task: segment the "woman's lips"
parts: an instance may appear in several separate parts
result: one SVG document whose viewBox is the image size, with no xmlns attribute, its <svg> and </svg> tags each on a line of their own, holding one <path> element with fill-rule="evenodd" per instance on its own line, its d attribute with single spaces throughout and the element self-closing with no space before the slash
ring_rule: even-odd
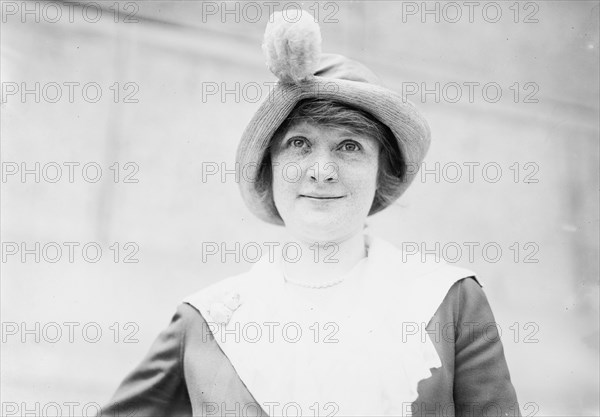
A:
<svg viewBox="0 0 600 417">
<path fill-rule="evenodd" d="M 345 196 L 331 196 L 311 195 L 300 195 L 300 197 L 303 197 L 316 200 L 331 200 L 340 199 L 344 197 Z"/>
</svg>

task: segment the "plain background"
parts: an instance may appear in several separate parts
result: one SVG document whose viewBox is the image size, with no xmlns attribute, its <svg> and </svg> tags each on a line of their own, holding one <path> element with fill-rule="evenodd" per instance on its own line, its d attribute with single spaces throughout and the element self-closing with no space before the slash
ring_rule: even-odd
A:
<svg viewBox="0 0 600 417">
<path fill-rule="evenodd" d="M 36 244 L 79 242 L 74 261 L 69 263 L 66 248 L 58 263 L 7 255 L 2 264 L 2 403 L 24 403 L 29 410 L 52 402 L 105 403 L 125 375 L 139 362 L 184 296 L 220 279 L 248 269 L 251 262 L 213 256 L 202 262 L 202 242 L 224 243 L 230 248 L 275 240 L 281 230 L 255 219 L 243 204 L 233 175 L 202 177 L 202 169 L 212 162 L 233 170 L 236 146 L 243 130 L 275 79 L 266 68 L 259 44 L 269 15 L 264 3 L 252 8 L 233 3 L 169 2 L 102 2 L 102 18 L 93 24 L 95 7 L 88 7 L 88 20 L 82 18 L 83 5 L 59 5 L 64 17 L 53 23 L 55 12 L 38 4 L 40 16 L 21 14 L 23 6 L 35 10 L 36 3 L 4 2 L 1 38 L 3 93 L 9 85 L 46 86 L 54 82 L 63 86 L 61 99 L 51 104 L 43 95 L 6 96 L 2 103 L 2 164 L 26 162 L 28 168 L 56 163 L 63 167 L 63 176 L 57 183 L 9 175 L 2 182 L 2 242 Z M 445 3 L 391 2 L 304 2 L 305 9 L 319 11 L 324 51 L 344 54 L 368 65 L 388 87 L 400 91 L 415 85 L 432 89 L 439 83 L 442 94 L 409 97 L 425 115 L 432 128 L 432 146 L 425 161 L 429 170 L 440 164 L 439 180 L 432 174 L 418 179 L 397 203 L 369 220 L 373 231 L 399 245 L 410 241 L 426 248 L 464 249 L 456 264 L 477 271 L 501 329 L 507 360 L 524 415 L 599 415 L 598 304 L 598 169 L 599 161 L 598 88 L 598 1 L 498 2 L 503 17 L 493 24 L 495 7 L 480 1 L 470 22 L 465 2 L 456 2 L 463 15 L 461 19 Z M 64 82 L 99 83 L 103 96 L 95 103 L 85 101 L 79 87 L 71 104 Z M 494 103 L 494 89 L 485 98 L 479 86 L 471 103 L 464 83 L 497 83 L 503 97 Z M 81 167 L 91 161 L 103 167 L 103 178 L 93 184 L 82 179 Z M 137 164 L 136 183 L 114 182 L 111 167 L 117 161 L 122 175 L 133 172 L 126 162 Z M 80 247 L 93 241 L 104 250 L 97 263 L 84 261 Z M 86 341 L 80 330 L 90 322 L 104 331 L 99 342 Z M 40 340 L 9 331 L 12 323 L 39 331 Z M 124 263 L 126 241 L 137 244 L 136 263 Z M 493 183 L 494 171 L 481 172 L 487 162 L 502 167 L 502 176 Z M 64 161 L 81 163 L 71 184 Z M 487 244 L 503 249 L 496 262 L 493 249 L 485 257 L 480 248 Z M 54 344 L 51 322 L 59 323 L 64 333 Z M 421 15 L 422 7 L 441 10 L 439 24 L 433 15 Z M 71 344 L 64 322 L 78 322 Z M 479 163 L 471 183 L 465 163 Z M 454 104 L 455 90 L 449 82 L 462 86 L 462 98 Z M 466 242 L 480 244 L 469 260 Z M 117 242 L 121 252 L 116 263 L 110 247 Z M 17 5 L 17 15 L 6 13 L 6 3 Z M 134 330 L 136 343 L 124 343 L 125 336 Z M 114 82 L 120 82 L 118 103 L 114 103 Z M 454 181 L 457 165 L 462 168 L 462 179 Z M 535 90 L 534 102 L 525 102 L 525 96 Z M 219 94 L 202 94 L 217 85 Z M 128 11 L 137 22 L 124 23 Z M 221 97 L 223 87 L 234 92 Z M 221 15 L 223 6 L 234 12 Z M 46 88 L 47 99 L 56 93 Z M 75 13 L 70 23 L 68 7 Z"/>
</svg>

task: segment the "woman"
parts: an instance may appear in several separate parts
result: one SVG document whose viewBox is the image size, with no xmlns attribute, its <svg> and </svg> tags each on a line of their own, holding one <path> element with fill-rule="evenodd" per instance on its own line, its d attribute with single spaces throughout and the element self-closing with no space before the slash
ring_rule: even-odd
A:
<svg viewBox="0 0 600 417">
<path fill-rule="evenodd" d="M 170 416 L 211 415 L 336 415 L 340 416 L 391 415 L 521 415 L 490 307 L 472 272 L 455 267 L 406 259 L 396 247 L 365 232 L 365 219 L 393 203 L 408 188 L 429 146 L 430 135 L 427 123 L 411 104 L 397 94 L 378 85 L 377 79 L 366 67 L 339 55 L 320 54 L 320 32 L 312 17 L 304 12 L 296 23 L 275 12 L 268 25 L 263 46 L 270 69 L 281 81 L 255 115 L 243 135 L 236 157 L 247 179 L 239 183 L 243 198 L 253 213 L 267 222 L 283 225 L 289 237 L 244 274 L 228 278 L 185 299 L 142 363 L 123 382 L 101 415 Z"/>
</svg>

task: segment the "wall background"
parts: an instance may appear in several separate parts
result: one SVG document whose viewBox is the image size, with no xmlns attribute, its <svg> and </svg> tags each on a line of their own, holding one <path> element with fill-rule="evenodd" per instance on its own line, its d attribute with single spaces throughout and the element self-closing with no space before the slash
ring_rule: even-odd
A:
<svg viewBox="0 0 600 417">
<path fill-rule="evenodd" d="M 137 364 L 184 296 L 222 278 L 248 269 L 252 263 L 212 257 L 202 262 L 202 242 L 246 243 L 272 241 L 280 231 L 255 219 L 243 205 L 232 174 L 221 181 L 217 174 L 202 182 L 202 163 L 215 162 L 233 170 L 238 138 L 274 79 L 265 67 L 259 45 L 268 17 L 268 6 L 193 1 L 54 4 L 63 17 L 41 2 L 2 2 L 2 170 L 24 163 L 30 168 L 58 163 L 64 176 L 56 183 L 13 174 L 3 179 L 1 200 L 3 253 L 1 287 L 3 333 L 1 372 L 3 414 L 14 403 L 33 409 L 52 402 L 105 403 L 127 372 Z M 467 5 L 457 2 L 464 16 L 453 24 L 455 12 L 442 3 L 427 2 L 425 7 L 439 7 L 440 24 L 433 15 L 421 16 L 421 2 L 304 2 L 304 8 L 319 12 L 325 51 L 344 54 L 367 64 L 391 88 L 401 91 L 413 86 L 447 88 L 437 101 L 433 94 L 410 96 L 430 121 L 434 139 L 425 164 L 430 171 L 440 162 L 440 180 L 431 174 L 416 182 L 397 204 L 371 219 L 373 231 L 401 246 L 403 241 L 464 250 L 457 263 L 478 272 L 501 329 L 506 355 L 524 415 L 598 415 L 598 304 L 598 170 L 599 160 L 598 1 L 499 2 L 502 18 L 495 24 L 485 20 L 494 20 L 494 10 L 482 1 L 469 22 Z M 7 242 L 26 243 L 28 248 L 56 241 L 65 251 L 56 263 L 7 254 Z M 65 82 L 99 83 L 103 97 L 92 104 L 78 87 L 71 104 Z M 503 97 L 493 104 L 494 89 L 485 97 L 477 87 L 471 103 L 464 82 L 498 83 Z M 82 179 L 81 167 L 90 161 L 102 166 L 102 178 L 93 184 Z M 95 264 L 82 259 L 81 246 L 93 241 L 104 250 Z M 97 344 L 85 340 L 80 331 L 86 323 L 94 323 L 104 332 Z M 491 242 L 503 249 L 497 263 L 486 259 L 480 248 Z M 15 85 L 32 89 L 40 82 L 40 97 L 8 94 Z M 494 169 L 484 176 L 481 169 L 485 163 L 499 164 L 503 175 L 493 184 Z M 124 243 L 135 242 L 139 263 L 123 263 L 124 256 L 133 250 Z M 235 90 L 239 93 L 202 95 L 210 85 Z M 62 242 L 79 242 L 72 264 Z M 463 97 L 456 103 L 449 102 L 455 95 L 451 82 L 461 84 Z M 72 184 L 64 162 L 79 162 Z M 52 103 L 56 91 L 47 86 L 54 81 L 62 87 L 62 99 Z M 71 344 L 64 322 L 78 322 Z M 464 242 L 480 243 L 471 261 Z M 480 162 L 470 183 L 466 163 Z M 51 322 L 59 323 L 64 334 L 51 344 L 55 334 Z M 136 183 L 122 182 L 137 165 Z M 456 164 L 462 168 L 462 178 L 454 183 Z M 119 162 L 119 182 L 114 181 L 114 162 Z M 125 336 L 133 332 L 137 343 L 124 343 Z M 117 263 L 113 260 L 115 241 L 120 249 Z M 510 247 L 517 241 L 519 260 Z M 34 333 L 23 336 L 23 325 Z M 103 16 L 92 24 L 99 9 Z"/>
</svg>

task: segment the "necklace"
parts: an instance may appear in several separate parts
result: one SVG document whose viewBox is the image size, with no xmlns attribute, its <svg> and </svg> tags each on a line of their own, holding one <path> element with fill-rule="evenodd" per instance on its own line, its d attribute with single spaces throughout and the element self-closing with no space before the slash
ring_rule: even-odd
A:
<svg viewBox="0 0 600 417">
<path fill-rule="evenodd" d="M 288 283 L 302 287 L 314 289 L 323 289 L 332 287 L 341 283 L 346 279 L 346 274 L 340 277 L 333 280 L 327 281 L 320 283 L 308 283 L 301 280 L 290 279 L 283 271 L 284 280 Z"/>
<path fill-rule="evenodd" d="M 324 289 L 332 287 L 337 285 L 343 282 L 353 272 L 343 274 L 342 276 L 332 280 L 319 283 L 308 283 L 302 280 L 298 280 L 290 278 L 286 275 L 285 271 L 281 270 L 285 282 L 291 284 L 301 287 L 313 289 Z M 367 256 L 363 258 L 357 263 L 360 264 L 366 260 L 368 256 L 369 247 L 365 242 L 365 249 Z M 356 266 L 353 267 L 351 271 L 355 271 Z"/>
</svg>

